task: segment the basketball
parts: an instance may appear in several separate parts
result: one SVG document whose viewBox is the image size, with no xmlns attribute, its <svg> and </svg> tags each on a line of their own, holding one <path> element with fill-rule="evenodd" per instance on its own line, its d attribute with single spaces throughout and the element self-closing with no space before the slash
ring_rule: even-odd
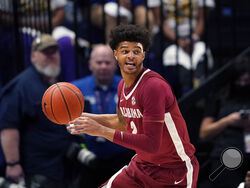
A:
<svg viewBox="0 0 250 188">
<path fill-rule="evenodd" d="M 42 108 L 43 112 L 48 119 L 53 122 L 57 124 L 67 124 L 72 120 L 80 116 L 84 109 L 84 98 L 81 91 L 80 92 L 79 88 L 72 84 L 67 82 L 59 82 L 50 86 L 45 92 L 42 98 Z"/>
</svg>

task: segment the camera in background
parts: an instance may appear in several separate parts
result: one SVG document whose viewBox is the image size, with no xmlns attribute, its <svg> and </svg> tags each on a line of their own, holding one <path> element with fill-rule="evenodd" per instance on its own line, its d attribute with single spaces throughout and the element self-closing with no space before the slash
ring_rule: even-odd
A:
<svg viewBox="0 0 250 188">
<path fill-rule="evenodd" d="M 84 148 L 78 143 L 72 143 L 67 151 L 66 156 L 68 158 L 72 160 L 73 160 L 77 159 L 80 163 L 88 167 L 95 167 L 96 165 L 97 160 L 95 159 L 97 158 L 95 154 L 87 149 L 88 148 Z"/>
<path fill-rule="evenodd" d="M 240 115 L 242 119 L 247 119 L 249 117 L 250 113 L 250 109 L 243 109 L 239 111 Z"/>
<path fill-rule="evenodd" d="M 3 177 L 0 177 L 0 188 L 25 188 L 24 183 L 24 181 L 22 181 L 19 183 L 18 184 L 14 182 Z"/>
</svg>

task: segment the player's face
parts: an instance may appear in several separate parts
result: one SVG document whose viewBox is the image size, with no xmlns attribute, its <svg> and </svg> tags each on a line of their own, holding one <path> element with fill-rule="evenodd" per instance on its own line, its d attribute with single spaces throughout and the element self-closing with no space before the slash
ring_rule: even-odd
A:
<svg viewBox="0 0 250 188">
<path fill-rule="evenodd" d="M 143 62 L 145 55 L 145 53 L 142 44 L 137 42 L 131 42 L 125 41 L 120 43 L 116 50 L 114 50 L 114 54 L 117 60 L 120 67 L 121 73 L 126 74 L 139 74 L 143 67 Z"/>
<path fill-rule="evenodd" d="M 53 77 L 53 78 L 57 77 L 60 73 L 60 57 L 58 49 L 58 47 L 54 46 L 50 47 L 49 47 L 42 51 L 37 51 L 33 52 L 31 57 L 34 65 L 38 71 L 39 72 L 44 75 L 48 77 Z"/>
</svg>

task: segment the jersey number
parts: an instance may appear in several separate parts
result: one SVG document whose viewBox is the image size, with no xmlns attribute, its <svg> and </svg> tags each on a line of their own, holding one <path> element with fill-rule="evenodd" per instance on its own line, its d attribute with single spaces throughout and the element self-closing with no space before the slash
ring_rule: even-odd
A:
<svg viewBox="0 0 250 188">
<path fill-rule="evenodd" d="M 137 129 L 135 124 L 132 120 L 130 123 L 130 124 L 132 131 L 133 129 L 132 134 L 137 134 Z"/>
</svg>

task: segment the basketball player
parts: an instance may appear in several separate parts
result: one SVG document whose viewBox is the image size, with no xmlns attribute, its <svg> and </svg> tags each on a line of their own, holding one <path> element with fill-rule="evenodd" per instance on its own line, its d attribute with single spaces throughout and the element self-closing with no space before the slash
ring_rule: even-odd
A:
<svg viewBox="0 0 250 188">
<path fill-rule="evenodd" d="M 103 115 L 99 115 L 83 113 L 82 116 L 72 121 L 69 127 L 74 135 L 84 133 L 94 136 L 101 136 L 111 141 L 136 151 L 136 155 L 132 158 L 130 163 L 115 174 L 105 183 L 101 187 L 123 188 L 132 187 L 146 187 L 150 188 L 177 187 L 182 187 L 195 188 L 197 182 L 199 167 L 198 161 L 194 155 L 195 149 L 190 141 L 185 121 L 182 116 L 170 86 L 160 75 L 150 70 L 143 67 L 143 62 L 146 52 L 150 45 L 150 39 L 148 31 L 141 27 L 134 25 L 119 25 L 111 31 L 110 45 L 113 50 L 114 55 L 119 65 L 121 73 L 123 78 L 119 84 L 118 89 L 118 99 L 117 114 Z"/>
</svg>

